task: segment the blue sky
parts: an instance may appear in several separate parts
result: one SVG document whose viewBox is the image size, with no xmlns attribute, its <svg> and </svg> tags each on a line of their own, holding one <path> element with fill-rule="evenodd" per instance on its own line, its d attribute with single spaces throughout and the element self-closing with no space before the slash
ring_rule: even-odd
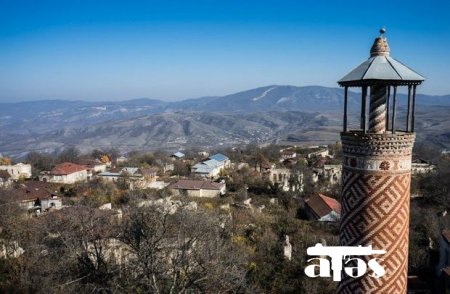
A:
<svg viewBox="0 0 450 294">
<path fill-rule="evenodd" d="M 385 26 L 392 56 L 411 67 L 427 78 L 419 92 L 430 94 L 450 94 L 450 1 L 283 1 L 236 1 L 232 0 L 214 1 L 101 1 L 44 1 L 0 0 L 0 101 L 17 101 L 43 99 L 119 100 L 145 97 L 172 100 L 213 95 L 222 95 L 256 87 L 275 84 L 300 86 L 309 85 L 337 86 L 337 80 L 368 57 L 370 47 L 381 26 Z"/>
</svg>

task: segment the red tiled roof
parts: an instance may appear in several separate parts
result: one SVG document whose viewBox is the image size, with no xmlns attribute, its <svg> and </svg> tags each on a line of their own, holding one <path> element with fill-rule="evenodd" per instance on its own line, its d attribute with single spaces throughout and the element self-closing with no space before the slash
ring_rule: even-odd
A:
<svg viewBox="0 0 450 294">
<path fill-rule="evenodd" d="M 450 230 L 445 230 L 442 232 L 442 236 L 446 241 L 448 243 L 450 243 Z"/>
<path fill-rule="evenodd" d="M 328 197 L 324 195 L 319 193 L 319 195 L 332 210 L 339 214 L 341 213 L 341 204 L 335 199 L 334 198 Z"/>
<path fill-rule="evenodd" d="M 225 185 L 222 183 L 218 183 L 210 181 L 194 180 L 179 180 L 169 185 L 168 189 L 177 189 L 194 190 L 198 190 L 202 189 L 209 190 L 219 190 Z"/>
<path fill-rule="evenodd" d="M 339 202 L 335 199 L 326 196 L 322 194 L 317 194 L 312 196 L 306 200 L 306 203 L 314 212 L 320 218 L 328 214 L 332 211 L 333 211 L 339 214 L 341 213 L 341 206 Z"/>
<path fill-rule="evenodd" d="M 65 162 L 55 166 L 51 171 L 50 173 L 53 175 L 67 175 L 87 169 L 85 166 L 76 164 L 75 163 Z"/>
</svg>

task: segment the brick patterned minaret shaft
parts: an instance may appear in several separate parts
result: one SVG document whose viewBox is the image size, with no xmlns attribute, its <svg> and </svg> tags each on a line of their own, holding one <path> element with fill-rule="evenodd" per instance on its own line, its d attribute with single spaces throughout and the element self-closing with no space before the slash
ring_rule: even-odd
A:
<svg viewBox="0 0 450 294">
<path fill-rule="evenodd" d="M 359 278 L 354 278 L 344 274 L 336 292 L 349 294 L 360 293 L 406 293 L 407 289 L 408 250 L 411 164 L 412 150 L 415 136 L 414 132 L 389 132 L 386 126 L 386 106 L 388 81 L 369 81 L 362 85 L 370 88 L 370 97 L 368 130 L 346 131 L 346 125 L 341 135 L 344 159 L 343 164 L 342 216 L 340 227 L 340 241 L 342 246 L 367 246 L 372 245 L 375 250 L 387 250 L 382 256 L 371 256 L 366 259 L 378 258 L 386 273 L 380 278 L 370 277 L 371 271 Z M 389 47 L 386 40 L 382 36 L 376 39 L 371 51 L 371 58 L 389 56 Z"/>
<path fill-rule="evenodd" d="M 359 278 L 345 277 L 339 285 L 338 293 L 406 293 L 407 279 L 408 246 L 409 224 L 409 207 L 411 168 L 411 154 L 415 135 L 411 133 L 383 134 L 364 134 L 360 132 L 348 132 L 341 135 L 344 156 L 343 171 L 342 214 L 340 234 L 341 245 L 345 246 L 372 245 L 374 249 L 388 251 L 381 258 L 381 264 L 386 271 L 385 275 L 378 279 L 374 278 L 367 274 Z"/>
</svg>

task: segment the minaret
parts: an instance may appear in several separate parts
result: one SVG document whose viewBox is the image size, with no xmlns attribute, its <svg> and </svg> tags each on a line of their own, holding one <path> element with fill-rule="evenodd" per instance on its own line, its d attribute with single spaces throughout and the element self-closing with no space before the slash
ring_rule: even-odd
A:
<svg viewBox="0 0 450 294">
<path fill-rule="evenodd" d="M 382 28 L 370 51 L 370 58 L 337 82 L 345 89 L 343 128 L 341 136 L 344 157 L 343 166 L 342 213 L 340 228 L 340 241 L 342 246 L 367 246 L 372 245 L 374 249 L 387 251 L 383 256 L 372 256 L 367 258 L 380 258 L 380 263 L 386 271 L 385 275 L 379 278 L 372 277 L 368 269 L 368 273 L 359 278 L 345 276 L 339 284 L 338 293 L 406 293 L 407 289 L 408 248 L 411 165 L 411 157 L 414 140 L 414 117 L 416 86 L 424 81 L 423 77 L 390 56 L 390 49 L 384 35 L 386 31 Z M 360 130 L 347 130 L 347 96 L 349 87 L 361 88 Z M 396 123 L 397 87 L 406 86 L 408 93 L 406 122 L 402 130 L 398 129 Z M 368 117 L 366 102 L 368 93 L 370 94 L 369 110 Z"/>
</svg>

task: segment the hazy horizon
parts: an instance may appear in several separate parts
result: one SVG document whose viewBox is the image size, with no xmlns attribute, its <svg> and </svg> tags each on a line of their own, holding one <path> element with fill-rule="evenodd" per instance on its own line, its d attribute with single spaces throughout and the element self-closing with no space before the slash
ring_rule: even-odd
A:
<svg viewBox="0 0 450 294">
<path fill-rule="evenodd" d="M 334 87 L 330 87 L 319 85 L 306 85 L 302 86 L 288 85 L 266 85 L 248 89 L 241 89 L 237 91 L 223 94 L 224 95 L 207 95 L 199 97 L 187 97 L 176 99 L 167 99 L 155 97 L 135 97 L 119 99 L 62 99 L 55 98 L 43 99 L 36 99 L 8 101 L 0 101 L 0 103 L 20 103 L 27 102 L 50 101 L 69 101 L 76 102 L 74 101 L 91 102 L 117 102 L 137 100 L 144 99 L 157 100 L 165 102 L 178 102 L 186 100 L 195 99 L 199 99 L 211 97 L 222 97 L 239 93 L 260 88 L 275 87 L 291 86 L 300 88 L 305 87 L 317 87 L 334 88 L 339 89 L 339 86 Z M 418 95 L 441 96 L 446 96 L 450 95 L 450 94 L 436 95 L 425 93 L 418 91 L 417 93 Z M 400 87 L 398 90 L 398 94 L 406 94 L 407 90 Z M 359 88 L 350 88 L 349 91 L 353 92 L 360 93 Z"/>
</svg>

